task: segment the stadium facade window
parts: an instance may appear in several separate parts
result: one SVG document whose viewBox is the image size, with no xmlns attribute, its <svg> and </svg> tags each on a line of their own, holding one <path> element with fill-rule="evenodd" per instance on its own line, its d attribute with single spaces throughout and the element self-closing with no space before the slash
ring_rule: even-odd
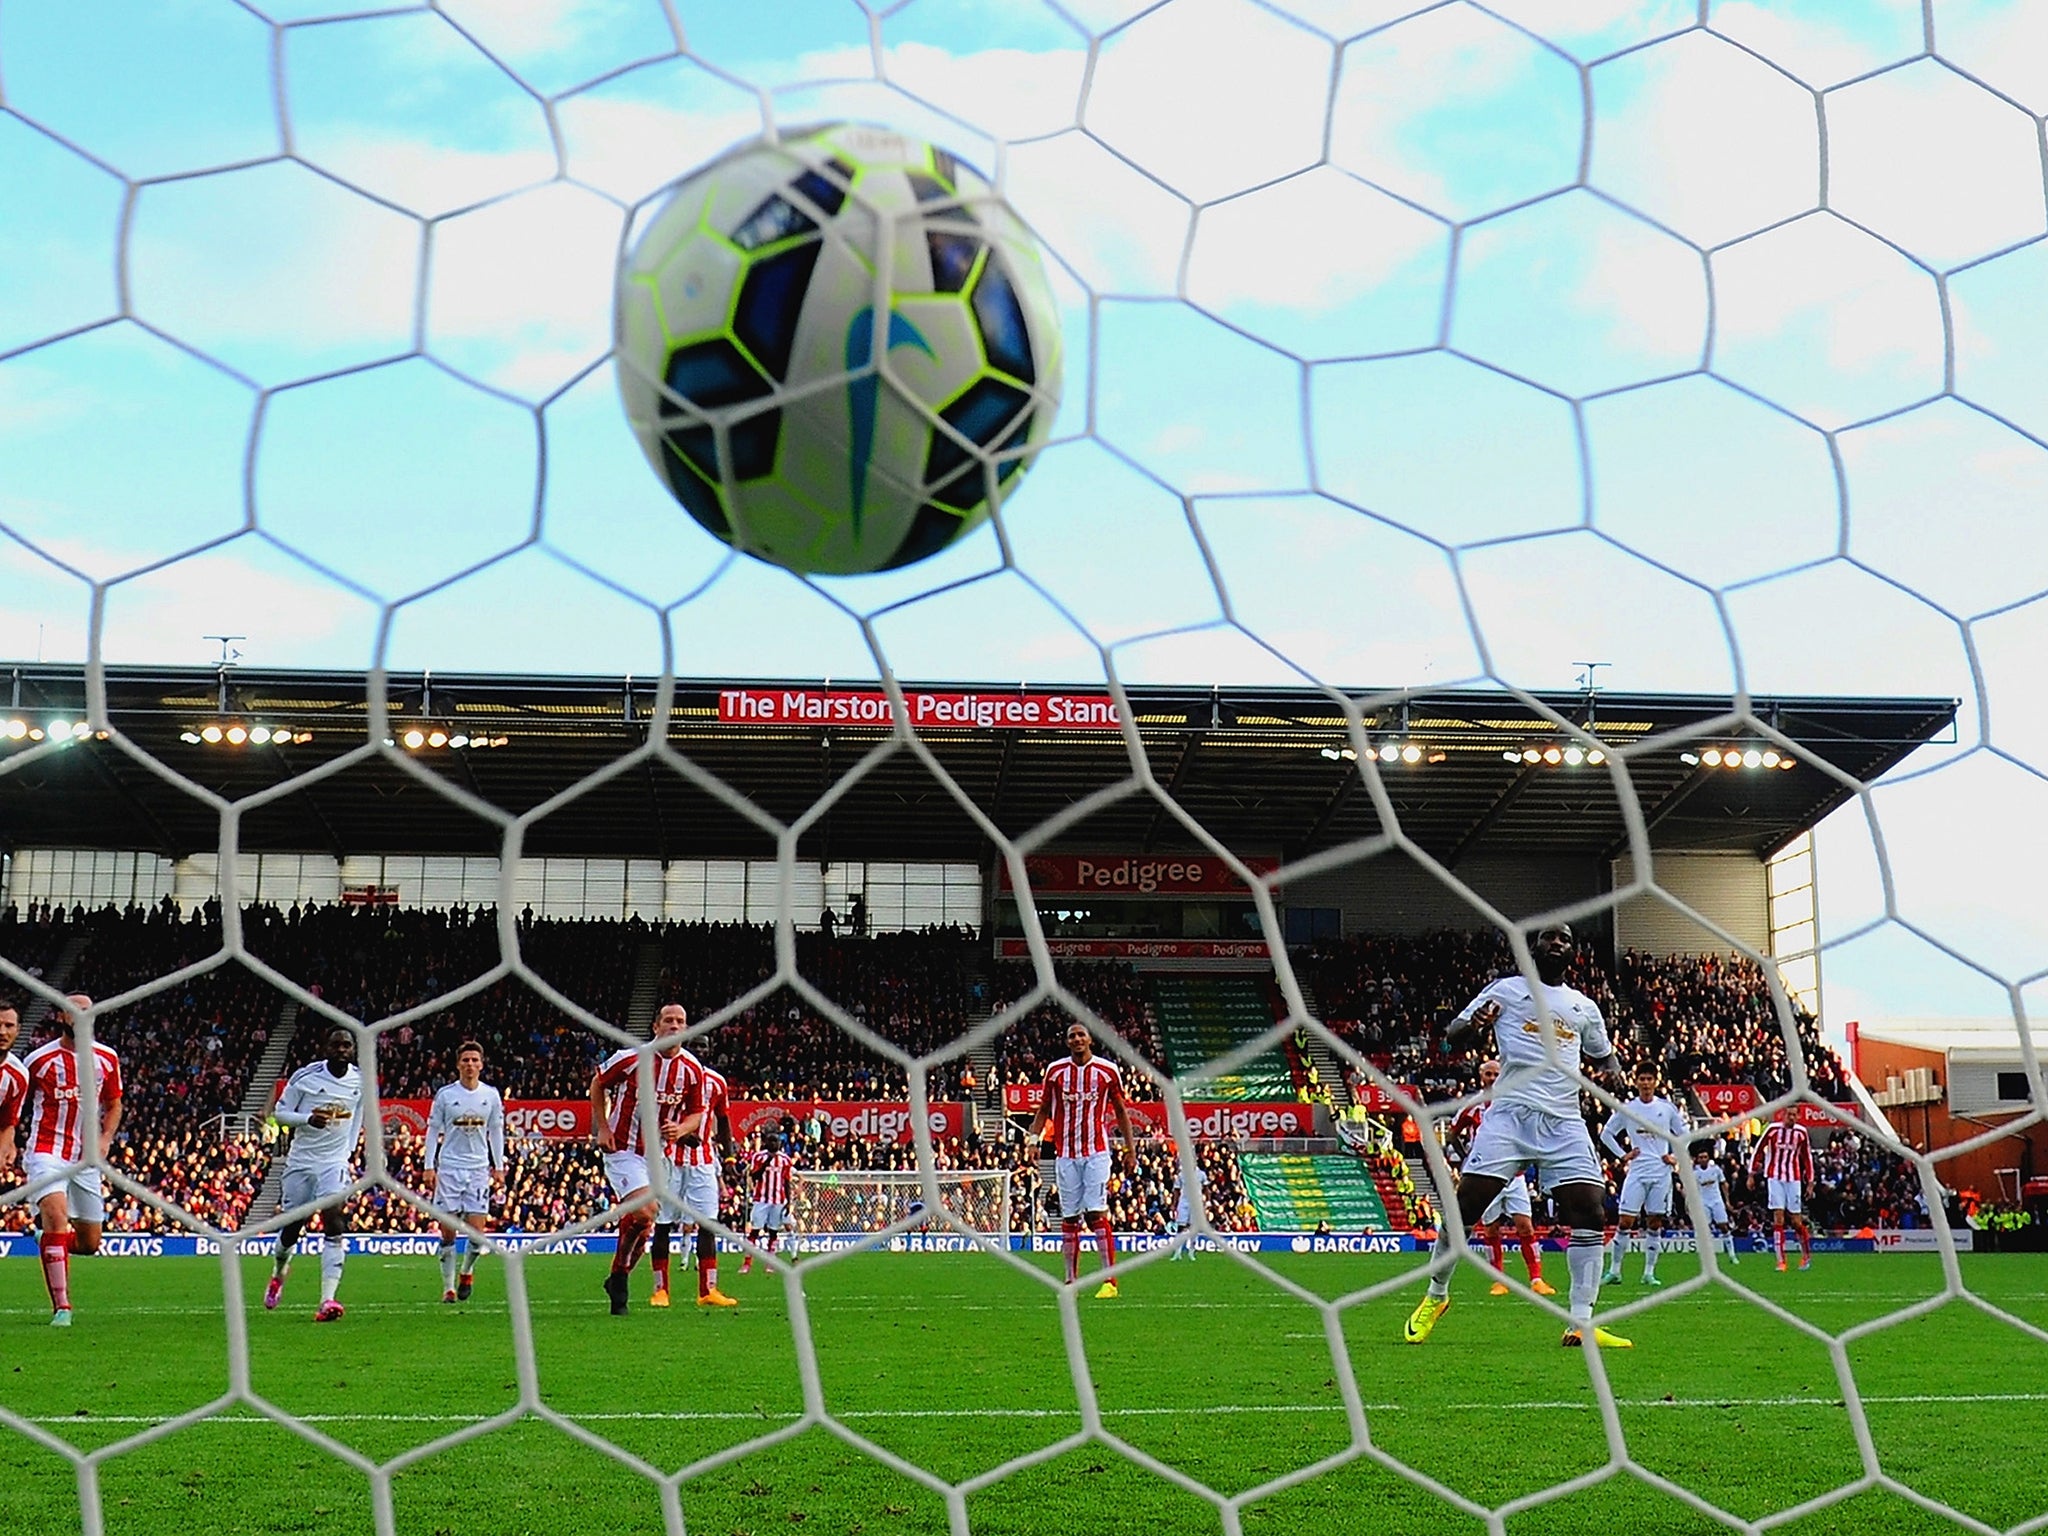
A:
<svg viewBox="0 0 2048 1536">
<path fill-rule="evenodd" d="M 1817 946 L 1817 893 L 1813 840 L 1810 832 L 1801 835 L 1771 858 L 1767 867 L 1771 951 L 1788 993 L 1796 1003 L 1817 1017 L 1820 1012 L 1820 973 Z"/>
<path fill-rule="evenodd" d="M 628 860 L 549 857 L 523 860 L 513 875 L 514 907 L 557 918 L 641 918 L 652 921 L 773 923 L 778 915 L 784 879 L 774 860 Z M 323 853 L 238 854 L 236 887 L 244 900 L 284 905 L 338 901 L 344 888 L 396 888 L 401 906 L 490 907 L 500 900 L 500 861 L 488 856 L 353 855 L 339 861 Z M 816 929 L 829 909 L 836 927 L 850 928 L 858 898 L 871 933 L 952 923 L 979 929 L 984 921 L 982 870 L 966 863 L 836 863 L 827 868 L 800 861 L 792 872 L 791 915 L 798 928 Z M 221 894 L 219 855 L 203 852 L 172 863 L 154 854 L 100 850 L 26 849 L 7 857 L 0 878 L 4 899 L 20 907 L 46 901 L 58 906 L 149 905 L 170 894 L 187 912 Z"/>
</svg>

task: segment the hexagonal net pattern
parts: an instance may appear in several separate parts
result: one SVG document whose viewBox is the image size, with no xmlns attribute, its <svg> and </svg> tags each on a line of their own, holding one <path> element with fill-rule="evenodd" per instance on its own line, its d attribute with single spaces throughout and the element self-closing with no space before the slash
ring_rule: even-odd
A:
<svg viewBox="0 0 2048 1536">
<path fill-rule="evenodd" d="M 531 968 L 510 899 L 526 834 L 558 801 L 514 816 L 393 745 L 387 671 L 407 616 L 538 552 L 662 628 L 663 663 L 649 743 L 602 773 L 663 764 L 760 830 L 785 870 L 772 979 L 693 1027 L 700 1036 L 779 985 L 906 1074 L 919 1111 L 932 1073 L 997 1033 L 1001 1019 L 917 1056 L 799 973 L 789 895 L 799 839 L 881 757 L 907 753 L 977 822 L 1023 891 L 1028 858 L 1116 799 L 1141 796 L 1251 888 L 1290 1017 L 1203 1073 L 1225 1071 L 1305 1028 L 1431 1127 L 1467 1102 L 1418 1103 L 1305 1006 L 1273 899 L 1285 881 L 1382 855 L 1416 861 L 1505 934 L 1525 975 L 1538 928 L 1652 896 L 1747 953 L 1744 944 L 1661 888 L 1630 747 L 1550 710 L 1531 692 L 1571 645 L 1736 702 L 1694 745 L 1728 736 L 1800 752 L 1750 700 L 1758 680 L 1942 682 L 1967 699 L 1960 743 L 1885 787 L 1836 776 L 1865 817 L 1874 901 L 1829 947 L 1900 932 L 2010 1005 L 2037 1122 L 2048 1104 L 2025 1005 L 2035 950 L 1926 908 L 1885 822 L 1920 793 L 2039 792 L 2041 742 L 1992 734 L 1992 701 L 2019 683 L 2048 585 L 2033 515 L 2048 480 L 2043 123 L 2048 37 L 2033 14 L 1952 0 L 1866 6 L 1397 0 L 1048 0 L 967 16 L 944 0 L 810 6 L 796 36 L 742 37 L 712 5 L 388 6 L 350 12 L 223 1 L 217 50 L 177 7 L 128 36 L 61 5 L 0 11 L 0 183 L 28 240 L 2 257 L 0 396 L 45 416 L 6 428 L 18 488 L 0 488 L 0 524 L 26 561 L 82 592 L 93 728 L 127 763 L 205 802 L 220 819 L 223 950 L 88 1009 L 79 1024 L 232 960 L 357 1037 L 372 1100 L 380 1039 L 512 977 L 607 1040 L 647 1049 Z M 668 743 L 679 654 L 670 625 L 747 574 L 723 553 L 676 599 L 634 584 L 635 532 L 579 524 L 562 418 L 610 377 L 609 275 L 638 217 L 703 148 L 829 114 L 893 121 L 979 160 L 1042 242 L 1067 306 L 1069 385 L 1051 445 L 968 569 L 802 586 L 858 635 L 897 711 L 895 733 L 801 818 L 781 822 Z M 1116 696 L 1159 655 L 1316 683 L 1343 715 L 1379 836 L 1257 872 L 1182 807 L 1128 723 L 1129 775 L 1020 836 L 1004 832 L 948 775 L 904 714 L 891 623 L 989 582 L 1081 647 Z M 817 1428 L 933 1491 L 964 1534 L 971 1494 L 1080 1445 L 1101 1444 L 1213 1507 L 1234 1536 L 1247 1506 L 1352 1461 L 1372 1461 L 1500 1533 L 1509 1517 L 1618 1475 L 1636 1478 L 1734 1530 L 1770 1527 L 1876 1489 L 1975 1531 L 1990 1527 L 1887 1474 L 1863 1412 L 1850 1346 L 1941 1301 L 1962 1300 L 2037 1340 L 2048 1334 L 1971 1292 L 1942 1228 L 1943 1291 L 1921 1306 L 1832 1332 L 1736 1283 L 1702 1242 L 1702 1275 L 1814 1340 L 1832 1360 L 1862 1463 L 1860 1478 L 1759 1522 L 1730 1513 L 1636 1461 L 1599 1350 L 1584 1355 L 1611 1454 L 1593 1473 L 1491 1508 L 1386 1452 L 1343 1343 L 1342 1311 L 1418 1277 L 1334 1300 L 1233 1256 L 1322 1317 L 1349 1428 L 1342 1452 L 1241 1492 L 1223 1494 L 1123 1438 L 1099 1406 L 1073 1289 L 986 1245 L 1056 1295 L 1081 1430 L 959 1483 L 877 1444 L 827 1407 L 805 1307 L 806 1264 L 761 1254 L 787 1287 L 804 1410 L 760 1438 L 665 1474 L 549 1406 L 539 1386 L 524 1253 L 503 1250 L 519 1377 L 512 1407 L 381 1463 L 264 1398 L 251 1381 L 238 1242 L 108 1165 L 113 1185 L 221 1245 L 230 1385 L 217 1400 L 89 1454 L 11 1409 L 0 1422 L 76 1466 L 87 1530 L 103 1530 L 99 1470 L 122 1453 L 228 1409 L 260 1414 L 367 1477 L 378 1530 L 394 1531 L 391 1479 L 426 1456 L 526 1418 L 544 1420 L 658 1485 L 667 1529 L 685 1530 L 684 1482 L 750 1452 Z M 379 758 L 498 829 L 502 853 L 497 964 L 474 981 L 388 1019 L 353 1019 L 246 946 L 234 858 L 243 819 L 318 779 Z M 234 802 L 154 761 L 106 718 L 105 670 L 128 594 L 241 538 L 375 613 L 365 742 L 312 774 Z M 1633 880 L 1609 895 L 1513 921 L 1403 832 L 1398 769 L 1367 737 L 1366 719 L 1409 695 L 1351 688 L 1361 665 L 1502 688 L 1603 764 L 1627 815 Z M 73 366 L 129 377 L 192 451 L 180 404 L 209 395 L 233 412 L 239 513 L 219 527 L 143 518 L 44 383 Z M 432 421 L 453 397 L 488 407 L 492 425 L 433 445 L 440 480 L 329 499 L 269 476 L 278 445 L 356 429 L 373 413 Z M 1193 1159 L 1182 1093 L 1064 983 L 1026 903 L 1035 985 L 1158 1089 L 1183 1159 Z M 518 526 L 426 529 L 414 509 L 445 500 L 460 524 L 476 479 L 513 477 Z M 1103 584 L 1121 538 L 1204 594 L 1206 610 Z M 1794 1099 L 1818 1105 L 1779 963 L 1752 953 L 1768 978 Z M 1938 1209 L 1941 1162 L 1878 1125 L 1862 1131 L 1913 1168 Z M 415 1200 L 393 1175 L 374 1103 L 361 1184 Z M 463 284 L 496 263 L 533 301 L 496 310 Z M 1799 672 L 1815 627 L 1833 628 L 1854 665 Z M 912 1117 L 929 1208 L 944 1212 L 929 1125 Z M 20 774 L 65 746 L 51 739 L 0 760 Z M 1091 528 L 1070 510 L 1090 500 L 1130 528 Z M 63 1006 L 38 976 L 2 963 L 12 984 Z M 137 63 L 154 46 L 190 71 Z"/>
</svg>

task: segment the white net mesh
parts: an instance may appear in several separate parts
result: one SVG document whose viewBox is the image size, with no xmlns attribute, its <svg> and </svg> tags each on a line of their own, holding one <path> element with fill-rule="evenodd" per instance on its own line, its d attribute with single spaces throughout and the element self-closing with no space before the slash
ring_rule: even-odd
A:
<svg viewBox="0 0 2048 1536">
<path fill-rule="evenodd" d="M 1281 678 L 1328 687 L 1381 834 L 1248 881 L 1292 1017 L 1240 1059 L 1300 1026 L 1362 1066 L 1303 1004 L 1272 898 L 1285 881 L 1377 857 L 1418 864 L 1508 933 L 1526 974 L 1529 931 L 1405 834 L 1398 768 L 1382 765 L 1364 725 L 1408 696 L 1344 692 L 1361 677 L 1498 686 L 1605 763 L 1629 824 L 1630 883 L 1560 913 L 1581 918 L 1647 894 L 1737 942 L 1661 887 L 1631 758 L 1677 744 L 1610 741 L 1534 699 L 1572 657 L 1605 657 L 1641 685 L 1731 696 L 1713 738 L 1803 750 L 1751 703 L 1766 688 L 1957 695 L 1958 738 L 1882 789 L 1845 779 L 1865 823 L 1832 834 L 1848 897 L 1827 928 L 1841 970 L 1900 941 L 1928 992 L 1988 991 L 2016 1025 L 2032 1122 L 2048 1105 L 2025 1014 L 2041 975 L 2042 935 L 2002 898 L 2033 868 L 2043 740 L 2027 711 L 2048 574 L 2033 515 L 2048 466 L 2040 294 L 2046 38 L 2031 6 L 1616 3 L 1176 0 L 1163 4 L 808 6 L 760 38 L 715 6 L 446 4 L 342 14 L 307 5 L 94 8 L 10 2 L 0 14 L 0 401 L 10 651 L 88 660 L 88 732 L 8 745 L 0 773 L 26 779 L 74 743 L 120 777 L 155 775 L 218 819 L 222 948 L 97 1002 L 92 1019 L 236 962 L 315 1016 L 354 1028 L 372 1084 L 380 1042 L 511 977 L 613 1044 L 636 1043 L 535 970 L 516 917 L 523 840 L 559 803 L 513 814 L 395 746 L 391 674 L 465 653 L 624 671 L 596 636 L 629 632 L 656 690 L 649 745 L 608 772 L 671 769 L 754 826 L 783 869 L 771 976 L 695 1024 L 703 1033 L 782 986 L 907 1077 L 924 1210 L 888 1214 L 877 1243 L 936 1218 L 966 1235 L 999 1230 L 934 1164 L 927 1086 L 999 1025 L 918 1057 L 812 985 L 793 945 L 796 838 L 873 759 L 831 763 L 820 807 L 780 820 L 667 744 L 675 682 L 719 635 L 742 633 L 758 670 L 879 677 L 1092 669 L 1118 697 L 1134 677 Z M 1067 310 L 1070 385 L 1055 441 L 997 540 L 870 585 L 782 582 L 714 550 L 651 490 L 615 416 L 607 358 L 610 273 L 636 205 L 739 134 L 827 114 L 895 121 L 982 161 L 1045 243 Z M 1227 1494 L 1133 1443 L 1100 1408 L 1075 1296 L 1006 1251 L 996 1256 L 1055 1294 L 1080 1431 L 964 1480 L 948 1480 L 881 1446 L 826 1404 L 805 1304 L 810 1265 L 786 1265 L 802 1414 L 672 1473 L 649 1465 L 546 1401 L 521 1245 L 505 1245 L 517 1388 L 502 1410 L 381 1463 L 258 1392 L 235 1243 L 222 1242 L 226 1383 L 217 1399 L 89 1452 L 11 1407 L 0 1423 L 75 1468 L 85 1529 L 111 1528 L 100 1475 L 128 1451 L 228 1409 L 259 1414 L 368 1479 L 377 1530 L 394 1531 L 393 1477 L 449 1447 L 533 1416 L 650 1480 L 676 1533 L 693 1477 L 812 1427 L 935 1492 L 962 1533 L 971 1495 L 1086 1443 L 1107 1448 L 1203 1503 L 1235 1534 L 1252 1505 L 1349 1462 L 1372 1461 L 1488 1527 L 1611 1478 L 1632 1477 L 1730 1529 L 1779 1525 L 1875 1489 L 1966 1530 L 1991 1528 L 1887 1472 L 1860 1396 L 1852 1352 L 1873 1333 L 1960 1298 L 2034 1345 L 2048 1332 L 1971 1292 L 1943 1228 L 1939 1294 L 1833 1330 L 1741 1286 L 1714 1261 L 1656 1305 L 1716 1285 L 1826 1350 L 1854 1431 L 1861 1473 L 1760 1523 L 1733 1515 L 1635 1459 L 1605 1364 L 1584 1355 L 1608 1458 L 1579 1477 L 1490 1508 L 1384 1450 L 1344 1336 L 1350 1309 L 1417 1284 L 1414 1272 L 1333 1301 L 1239 1253 L 1244 1272 L 1314 1315 L 1342 1401 L 1343 1449 Z M 490 962 L 473 978 L 393 1018 L 350 1019 L 248 944 L 236 855 L 244 822 L 373 756 L 487 824 L 502 844 Z M 358 750 L 237 804 L 151 759 L 107 716 L 105 666 L 160 655 L 163 635 L 246 630 L 261 616 L 271 659 L 366 659 L 372 700 Z M 1128 726 L 1129 776 L 1017 836 L 995 826 L 906 725 L 877 755 L 906 754 L 980 825 L 1021 887 L 1028 857 L 1119 796 L 1147 796 L 1197 844 L 1236 859 L 1175 802 L 1172 772 Z M 1143 1072 L 1137 1053 L 1055 978 L 1043 935 L 1027 917 L 1036 985 Z M 1766 965 L 1793 1094 L 1815 1102 L 1786 990 Z M 361 1188 L 404 1193 L 375 1113 Z M 1913 1167 L 1938 1208 L 1940 1160 L 1862 1127 Z M 183 1207 L 110 1166 L 114 1186 L 181 1222 Z M 1169 1127 L 1188 1145 L 1180 1088 L 1160 1079 Z M 7 963 L 16 986 L 55 1002 L 40 978 Z"/>
<path fill-rule="evenodd" d="M 920 1172 L 903 1170 L 859 1173 L 798 1172 L 792 1177 L 790 1215 L 800 1251 L 806 1237 L 818 1234 L 856 1234 L 894 1230 L 927 1231 L 931 1226 L 925 1180 Z M 939 1222 L 942 1231 L 952 1224 L 990 1237 L 1007 1247 L 1011 1231 L 1011 1174 L 1007 1169 L 966 1172 L 940 1170 L 934 1175 L 941 1204 L 953 1222 Z"/>
</svg>

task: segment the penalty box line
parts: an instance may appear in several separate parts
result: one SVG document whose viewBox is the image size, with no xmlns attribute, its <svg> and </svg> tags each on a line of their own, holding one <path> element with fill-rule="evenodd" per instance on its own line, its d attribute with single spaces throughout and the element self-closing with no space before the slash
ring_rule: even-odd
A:
<svg viewBox="0 0 2048 1536">
<path fill-rule="evenodd" d="M 842 1410 L 831 1416 L 841 1420 L 1007 1420 L 1080 1419 L 1077 1409 L 995 1408 Z M 1802 1395 L 1762 1397 L 1616 1398 L 1620 1409 L 1844 1408 L 1843 1399 Z M 1288 1414 L 1345 1414 L 1343 1404 L 1206 1405 L 1100 1408 L 1102 1417 L 1213 1416 Z M 793 1422 L 803 1416 L 797 1412 L 702 1411 L 650 1411 L 568 1412 L 567 1416 L 579 1422 Z M 407 1424 L 455 1426 L 484 1422 L 497 1414 L 307 1413 L 293 1416 L 308 1424 Z M 1971 1405 L 2048 1403 L 2048 1392 L 2030 1393 L 1861 1395 L 1865 1405 Z M 46 1425 L 148 1426 L 167 1422 L 176 1415 L 102 1415 L 81 1413 L 35 1417 L 30 1422 Z M 1426 1404 L 1369 1402 L 1362 1405 L 1366 1412 L 1497 1412 L 1504 1405 L 1496 1400 Z M 1572 1400 L 1516 1401 L 1518 1410 L 1599 1411 L 1597 1401 Z M 244 1412 L 218 1414 L 201 1423 L 283 1427 L 267 1417 Z"/>
</svg>

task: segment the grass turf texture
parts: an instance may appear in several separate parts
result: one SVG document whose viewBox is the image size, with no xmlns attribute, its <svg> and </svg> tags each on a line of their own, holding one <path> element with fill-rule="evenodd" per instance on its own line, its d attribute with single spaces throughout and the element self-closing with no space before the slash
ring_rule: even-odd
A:
<svg viewBox="0 0 2048 1536">
<path fill-rule="evenodd" d="M 1057 1307 L 1046 1289 L 981 1255 L 869 1255 L 806 1267 L 804 1292 L 827 1406 L 860 1436 L 947 1479 L 962 1479 L 1075 1432 L 1080 1423 Z M 1350 1446 L 1323 1315 L 1226 1257 L 1207 1256 L 1131 1274 L 1118 1301 L 1080 1300 L 1082 1332 L 1105 1425 L 1136 1447 L 1221 1491 L 1239 1494 Z M 546 1257 L 527 1261 L 537 1376 L 550 1406 L 665 1471 L 785 1428 L 802 1408 L 787 1290 L 779 1276 L 721 1266 L 736 1312 L 700 1312 L 679 1269 L 676 1309 L 649 1310 L 643 1265 L 629 1318 L 606 1315 L 600 1258 Z M 1615 1322 L 1639 1348 L 1605 1355 L 1629 1452 L 1640 1465 L 1752 1520 L 1859 1476 L 1860 1460 L 1827 1349 L 1729 1290 L 1714 1286 Z M 1490 1507 L 1599 1468 L 1609 1457 L 1584 1355 L 1558 1348 L 1558 1323 L 1465 1269 L 1454 1283 L 1455 1304 L 1424 1348 L 1397 1342 L 1420 1283 L 1345 1311 L 1341 1327 L 1381 1450 Z M 302 1259 L 279 1313 L 261 1311 L 262 1261 L 245 1268 L 251 1385 L 259 1394 L 377 1462 L 503 1411 L 516 1400 L 517 1367 L 502 1263 L 486 1259 L 473 1301 L 444 1307 L 434 1259 L 356 1256 L 348 1264 L 342 1324 L 313 1326 L 318 1264 Z M 104 1447 L 221 1394 L 229 1383 L 219 1268 L 208 1261 L 121 1259 L 74 1266 L 75 1328 L 51 1331 L 35 1264 L 0 1264 L 0 1404 L 86 1450 Z M 2048 1344 L 1962 1301 L 1853 1342 L 1849 1351 L 1885 1472 L 1998 1528 L 2048 1513 L 2039 1428 L 2048 1421 Z M 337 1456 L 240 1410 L 111 1457 L 98 1471 L 104 1527 L 112 1533 L 369 1531 L 369 1480 Z M 393 1479 L 393 1519 L 405 1533 L 659 1530 L 655 1486 L 557 1426 L 529 1418 L 418 1461 Z M 842 1440 L 815 1428 L 686 1481 L 681 1504 L 693 1536 L 776 1531 L 945 1532 L 943 1501 Z M 1215 1509 L 1098 1443 L 1007 1477 L 967 1501 L 974 1531 L 990 1536 L 1220 1531 Z M 1423 1533 L 1484 1528 L 1370 1459 L 1360 1458 L 1244 1508 L 1244 1531 L 1302 1533 Z M 1810 1273 L 1777 1275 L 1761 1255 L 1744 1259 L 1738 1280 L 1823 1328 L 1837 1331 L 1933 1296 L 1940 1279 L 1931 1256 L 1822 1256 Z M 1724 1528 L 1625 1473 L 1509 1519 L 1512 1536 L 1618 1529 L 1700 1533 Z M 14 1431 L 0 1430 L 0 1528 L 16 1536 L 80 1528 L 79 1482 L 69 1463 Z M 2048 1328 L 2048 1258 L 1983 1255 L 1962 1260 L 1972 1290 L 2038 1328 Z M 1896 1495 L 1870 1492 L 1782 1527 L 1798 1536 L 1957 1530 Z M 1329 1297 L 1415 1269 L 1415 1259 L 1277 1255 L 1272 1268 Z M 1689 1255 L 1662 1263 L 1667 1289 L 1697 1272 Z M 1646 1296 L 1633 1281 L 1605 1292 L 1603 1307 Z"/>
</svg>

